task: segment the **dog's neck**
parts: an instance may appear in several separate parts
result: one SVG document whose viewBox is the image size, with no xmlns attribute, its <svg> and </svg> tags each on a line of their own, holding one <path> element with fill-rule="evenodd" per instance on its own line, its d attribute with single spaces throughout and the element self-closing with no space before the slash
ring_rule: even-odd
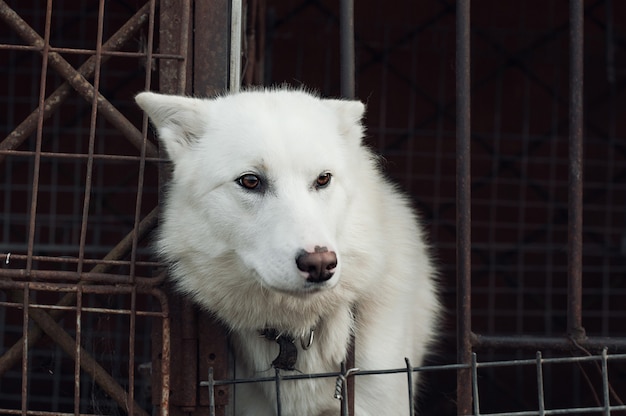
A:
<svg viewBox="0 0 626 416">
<path fill-rule="evenodd" d="M 342 313 L 329 315 L 319 316 L 316 321 L 311 323 L 311 326 L 306 329 L 294 330 L 278 329 L 271 324 L 266 325 L 263 329 L 258 330 L 259 336 L 271 342 L 276 342 L 279 346 L 279 352 L 272 363 L 272 367 L 283 370 L 292 371 L 296 370 L 296 362 L 298 358 L 298 350 L 300 349 L 304 352 L 313 346 L 314 342 L 324 342 L 325 320 L 330 319 L 336 322 L 341 322 Z M 357 306 L 354 303 L 349 309 L 339 308 L 338 311 L 348 312 L 346 317 L 348 320 L 346 329 L 350 334 L 350 340 L 346 339 L 347 345 L 353 342 L 353 332 Z M 296 346 L 299 341 L 300 347 Z M 341 361 L 345 358 L 341 356 Z"/>
</svg>

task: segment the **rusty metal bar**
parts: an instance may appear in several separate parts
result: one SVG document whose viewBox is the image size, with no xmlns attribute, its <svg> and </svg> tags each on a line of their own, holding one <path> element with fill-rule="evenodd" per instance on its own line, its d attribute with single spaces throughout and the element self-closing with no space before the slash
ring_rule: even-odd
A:
<svg viewBox="0 0 626 416">
<path fill-rule="evenodd" d="M 57 412 L 46 411 L 28 410 L 24 415 L 31 416 L 75 416 L 75 413 L 71 413 Z M 1 409 L 3 416 L 10 415 L 22 415 L 21 411 L 17 410 L 9 409 Z M 102 416 L 102 414 L 88 413 L 81 413 L 80 416 Z"/>
<path fill-rule="evenodd" d="M 213 367 L 209 367 L 208 378 L 208 382 L 207 380 L 208 386 L 210 399 L 209 410 L 209 416 L 216 416 L 215 405 L 215 396 L 214 391 L 215 387 L 213 373 Z"/>
<path fill-rule="evenodd" d="M 198 352 L 197 335 L 190 341 L 191 347 L 187 349 L 180 348 L 180 344 L 175 344 L 175 355 L 171 357 L 172 340 L 182 342 L 176 331 L 183 328 L 196 325 L 196 318 L 193 311 L 181 318 L 178 308 L 174 307 L 173 314 L 166 317 L 160 330 L 155 331 L 153 339 L 153 349 L 161 349 L 161 356 L 153 355 L 153 396 L 162 416 L 169 415 L 170 406 L 185 406 L 192 402 L 194 406 L 197 381 L 195 375 L 198 370 L 197 364 Z M 191 28 L 191 2 L 187 0 L 160 0 L 159 26 L 160 52 L 180 55 L 183 59 L 175 62 L 170 60 L 159 62 L 159 83 L 158 88 L 161 93 L 176 94 L 191 94 L 192 66 L 189 58 L 192 46 L 190 39 L 198 40 Z M 160 164 L 159 169 L 159 183 L 163 184 L 169 177 L 169 171 Z M 196 14 L 208 7 L 207 2 L 196 4 Z M 144 115 L 143 133 L 147 135 L 148 129 L 148 119 Z M 206 31 L 201 23 L 198 36 L 202 37 Z M 175 392 L 170 396 L 170 385 L 172 378 Z M 152 80 L 146 80 L 145 89 L 150 89 Z M 212 52 L 205 47 L 209 44 L 200 42 L 207 53 Z M 172 368 L 172 357 L 176 364 Z M 185 360 L 192 360 L 191 366 L 186 365 L 191 364 Z M 178 298 L 172 300 L 177 303 Z M 217 61 L 211 64 L 218 65 Z M 154 40 L 149 40 L 150 45 Z M 190 375 L 190 379 L 184 378 Z M 175 324 L 171 325 L 172 319 Z"/>
<path fill-rule="evenodd" d="M 228 81 L 229 45 L 228 41 L 229 25 L 229 0 L 212 0 L 194 3 L 194 23 L 195 21 L 193 63 L 194 67 L 193 74 L 193 93 L 198 96 L 209 96 L 223 92 L 227 89 Z"/>
<path fill-rule="evenodd" d="M 136 300 L 137 293 L 136 278 L 136 268 L 137 250 L 139 237 L 133 228 L 131 240 L 131 252 L 130 261 L 129 280 L 131 284 L 131 312 L 129 318 L 129 354 L 128 375 L 129 379 L 128 390 L 128 410 L 130 414 L 134 414 L 135 403 L 134 396 L 135 342 L 136 320 L 137 309 Z M 137 193 L 136 197 L 134 223 L 138 224 L 140 220 L 144 183 L 147 145 L 149 143 L 147 139 L 148 121 L 144 115 L 142 126 L 142 145 L 140 148 L 140 154 Z M 145 90 L 148 90 L 151 83 L 152 69 L 152 52 L 154 48 L 155 7 L 155 1 L 151 0 L 148 24 L 148 34 L 147 45 Z M 100 47 L 101 39 L 96 46 Z"/>
<path fill-rule="evenodd" d="M 117 260 L 126 257 L 132 247 L 133 232 L 140 238 L 143 238 L 156 227 L 158 216 L 158 208 L 154 208 L 137 226 L 136 228 L 129 233 L 101 260 L 92 260 L 88 263 L 97 263 L 91 271 L 80 274 L 75 272 L 46 270 L 32 270 L 29 272 L 22 269 L 0 269 L 0 276 L 21 279 L 27 278 L 48 279 L 57 279 L 78 281 L 79 280 L 106 283 L 129 283 L 129 278 L 125 275 L 121 275 L 107 274 L 108 269 L 121 264 L 125 265 L 129 262 Z M 136 283 L 140 286 L 155 286 L 161 284 L 165 277 L 162 276 L 158 278 L 136 278 Z M 49 260 L 49 258 L 42 256 L 30 256 L 34 260 Z M 25 259 L 29 256 L 17 255 L 12 255 L 11 259 Z M 76 262 L 76 259 L 65 259 L 68 262 Z M 61 263 L 64 259 L 55 259 Z M 7 283 L 6 281 L 0 281 L 0 284 Z"/>
<path fill-rule="evenodd" d="M 8 269 L 3 271 L 2 276 L 5 277 L 19 279 L 27 279 L 73 281 L 81 281 L 93 283 L 106 283 L 129 284 L 129 279 L 128 275 L 111 274 L 96 272 L 86 272 L 80 273 L 68 271 L 46 270 L 32 270 L 29 272 L 23 269 Z M 135 283 L 139 285 L 155 285 L 161 282 L 157 279 L 144 277 L 135 279 Z M 4 285 L 8 281 L 0 281 L 0 285 Z"/>
<path fill-rule="evenodd" d="M 95 93 L 92 98 L 91 105 L 90 126 L 89 130 L 87 158 L 83 202 L 81 223 L 79 240 L 78 255 L 77 273 L 81 274 L 83 269 L 84 250 L 86 241 L 88 224 L 89 210 L 91 195 L 93 172 L 93 157 L 95 146 L 95 139 L 98 110 L 97 101 L 97 96 Z M 93 87 L 96 93 L 99 89 L 102 59 L 101 54 L 102 44 L 104 13 L 104 4 L 102 0 L 99 2 L 98 19 L 96 38 L 96 52 L 94 66 L 95 70 L 94 75 Z M 40 108 L 44 107 L 40 105 Z"/>
<path fill-rule="evenodd" d="M 471 95 L 470 72 L 470 0 L 457 0 L 456 5 L 456 165 L 457 169 L 456 176 L 457 234 L 456 241 L 457 271 L 457 363 L 469 364 L 472 358 L 471 331 L 471 173 L 470 140 L 471 136 L 470 99 Z M 457 414 L 462 415 L 471 414 L 472 404 L 471 373 L 470 369 L 460 369 L 457 374 Z"/>
<path fill-rule="evenodd" d="M 215 379 L 225 379 L 229 377 L 230 369 L 228 342 L 225 331 L 217 330 L 222 326 L 206 313 L 198 314 L 192 308 L 180 311 L 172 310 L 172 329 L 180 333 L 186 320 L 190 320 L 184 334 L 192 338 L 184 340 L 185 349 L 191 348 L 191 356 L 182 350 L 182 346 L 171 355 L 173 384 L 177 387 L 172 396 L 170 405 L 179 411 L 198 412 L 201 405 L 203 409 L 209 392 L 197 392 L 199 381 L 197 370 L 213 366 Z M 229 66 L 230 0 L 210 0 L 194 3 L 193 61 L 186 68 L 194 70 L 187 74 L 191 79 L 187 80 L 185 93 L 192 93 L 197 96 L 209 96 L 226 91 L 229 85 Z M 181 86 L 167 81 L 160 75 L 161 92 L 174 92 Z M 224 388 L 222 397 L 218 395 L 218 400 L 229 400 L 228 388 Z M 218 401 L 217 414 L 223 414 L 226 403 L 222 407 Z M 204 329 L 194 333 L 193 324 Z M 191 380 L 193 375 L 193 383 L 182 383 L 188 376 Z M 173 298 L 173 302 L 181 302 L 180 298 Z M 161 175 L 160 180 L 164 179 L 167 175 Z M 176 332 L 172 336 L 173 341 Z"/>
<path fill-rule="evenodd" d="M 162 310 L 166 311 L 166 314 L 162 321 L 161 336 L 161 340 L 162 344 L 161 349 L 160 372 L 161 389 L 160 412 L 160 416 L 168 416 L 170 408 L 170 377 L 171 371 L 170 367 L 171 349 L 171 335 L 170 318 L 167 299 L 162 300 Z"/>
<path fill-rule="evenodd" d="M 185 387 L 181 395 L 183 410 L 192 411 L 198 403 L 197 384 L 199 367 L 198 364 L 198 320 L 195 311 L 194 305 L 190 299 L 181 299 L 180 308 L 180 314 L 182 318 L 180 329 L 180 349 L 183 355 L 181 361 L 185 368 L 185 370 L 180 376 L 179 380 Z"/>
<path fill-rule="evenodd" d="M 29 341 L 28 337 L 29 317 L 29 310 L 28 305 L 30 297 L 28 287 L 22 292 L 23 316 L 23 329 L 22 358 L 22 381 L 21 402 L 22 414 L 25 414 L 27 410 L 28 386 L 28 353 Z"/>
<path fill-rule="evenodd" d="M 146 58 L 147 54 L 141 51 L 135 52 L 112 50 L 102 50 L 102 56 L 105 57 Z M 95 55 L 96 51 L 94 49 L 72 48 L 58 47 L 50 46 L 49 51 L 65 54 L 76 55 Z M 41 52 L 42 48 L 37 46 L 27 45 L 6 44 L 0 43 L 0 50 L 23 51 Z M 153 59 L 162 59 L 179 61 L 184 60 L 184 57 L 179 54 L 161 53 L 153 53 L 152 54 Z M 134 23 L 133 17 L 124 24 Z M 150 3 L 146 3 L 147 6 Z"/>
<path fill-rule="evenodd" d="M 81 352 L 82 348 L 81 344 L 82 330 L 82 304 L 83 298 L 82 289 L 82 285 L 78 285 L 76 292 L 76 306 L 75 329 L 76 335 L 74 340 L 74 349 L 73 356 L 75 364 L 74 367 L 74 411 L 76 416 L 80 416 L 80 384 L 81 376 L 82 356 Z M 71 339 L 71 336 L 63 332 L 66 335 Z M 59 330 L 62 331 L 62 327 L 59 326 Z"/>
<path fill-rule="evenodd" d="M 26 268 L 29 272 L 32 268 L 32 259 L 30 258 L 34 253 L 34 246 L 35 228 L 37 207 L 39 186 L 40 156 L 42 146 L 43 134 L 43 114 L 39 114 L 37 120 L 37 126 L 36 143 L 34 159 L 33 183 L 30 210 L 29 215 L 30 215 L 28 231 L 28 246 L 27 251 L 29 258 L 27 258 Z M 39 106 L 41 107 L 44 101 L 45 97 L 47 74 L 49 51 L 49 43 L 52 8 L 52 0 L 48 0 L 46 11 L 45 36 L 42 40 L 43 44 L 41 69 L 39 91 Z"/>
<path fill-rule="evenodd" d="M 354 31 L 354 0 L 342 0 L 340 3 L 340 82 L 341 96 L 350 99 L 355 99 L 355 54 Z"/>
<path fill-rule="evenodd" d="M 182 3 L 179 9 L 181 14 L 180 25 L 180 36 L 178 48 L 178 53 L 182 59 L 178 61 L 178 84 L 177 93 L 183 94 L 191 90 L 191 67 L 188 61 L 188 57 L 191 46 L 190 40 L 192 35 L 191 20 L 191 0 L 182 0 Z"/>
<path fill-rule="evenodd" d="M 100 307 L 86 307 L 82 306 L 81 309 L 83 312 L 118 315 L 129 315 L 134 312 L 136 316 L 151 317 L 162 317 L 162 313 L 158 312 L 143 311 L 130 309 L 116 309 Z M 116 287 L 98 287 L 103 290 L 81 290 L 85 293 L 94 293 L 100 295 L 132 295 L 132 289 L 125 291 L 121 291 Z M 29 309 L 50 310 L 76 311 L 78 307 L 76 306 L 63 307 L 54 305 L 30 304 Z M 12 307 L 22 309 L 23 305 L 22 303 L 10 302 L 6 302 L 0 302 L 0 306 L 7 307 Z M 83 288 L 87 288 L 90 286 L 83 286 Z M 73 291 L 79 290 L 75 288 Z"/>
<path fill-rule="evenodd" d="M 41 158 L 48 158 L 71 159 L 77 160 L 82 159 L 87 159 L 87 155 L 83 154 L 77 154 L 57 152 L 52 152 L 42 151 L 40 154 Z M 124 161 L 125 162 L 140 160 L 140 156 L 131 156 L 107 154 L 94 154 L 93 156 L 94 160 Z M 3 155 L 11 155 L 28 157 L 32 157 L 36 154 L 34 151 L 2 150 L 0 148 L 0 161 Z M 145 161 L 153 162 L 156 163 L 165 161 L 165 158 L 155 157 L 146 157 Z"/>
<path fill-rule="evenodd" d="M 127 408 L 130 415 L 134 414 L 136 404 L 135 401 L 135 391 L 134 387 L 135 383 L 135 338 L 136 328 L 137 306 L 137 289 L 136 285 L 131 285 L 131 307 L 129 315 L 129 356 L 128 381 L 129 379 L 128 388 Z"/>
<path fill-rule="evenodd" d="M 82 96 L 90 102 L 95 95 L 97 99 L 98 109 L 102 115 L 126 137 L 136 148 L 140 149 L 143 141 L 141 132 L 127 119 L 105 98 L 75 69 L 59 54 L 55 52 L 48 53 L 49 43 L 43 39 L 16 13 L 2 0 L 0 0 L 0 18 L 28 43 L 38 48 L 42 48 L 44 54 L 44 61 L 51 66 Z M 150 143 L 147 149 L 147 154 L 151 157 L 156 157 L 158 153 L 156 147 Z M 39 108 L 44 108 L 44 102 L 40 99 Z"/>
<path fill-rule="evenodd" d="M 148 9 L 146 4 L 134 15 L 114 34 L 109 39 L 103 46 L 103 52 L 106 50 L 112 51 L 120 48 L 128 42 L 143 25 L 147 18 Z M 0 151 L 15 149 L 21 145 L 36 128 L 41 107 L 38 107 L 11 132 L 0 144 Z M 44 119 L 49 118 L 70 94 L 72 89 L 69 83 L 65 82 L 58 88 L 45 100 L 43 108 Z M 79 67 L 77 71 L 86 78 L 92 78 L 94 70 L 95 57 L 91 56 L 84 64 Z M 102 58 L 102 63 L 106 62 L 111 55 L 104 56 L 104 52 Z M 61 52 L 60 48 L 50 48 L 51 51 Z M 0 163 L 4 158 L 4 154 L 0 152 Z M 35 47 L 28 47 L 30 49 L 40 51 Z"/>
<path fill-rule="evenodd" d="M 140 221 L 141 205 L 143 193 L 145 172 L 145 164 L 147 142 L 148 122 L 147 118 L 144 114 L 142 125 L 142 145 L 140 149 L 140 154 L 137 191 L 135 206 L 134 224 L 138 224 Z M 155 6 L 154 0 L 151 0 L 148 26 L 147 52 L 146 65 L 146 72 L 145 89 L 148 91 L 151 83 L 152 67 L 152 51 L 154 47 Z M 135 277 L 138 239 L 138 235 L 133 232 L 132 237 L 130 262 L 129 279 L 131 283 L 135 283 Z"/>
<path fill-rule="evenodd" d="M 166 60 L 159 62 L 159 83 L 158 88 L 160 92 L 170 94 L 183 94 L 191 92 L 187 85 L 191 78 L 188 58 L 190 46 L 190 29 L 191 9 L 190 0 L 161 0 L 159 4 L 159 34 L 161 41 L 159 47 L 161 53 L 174 54 L 181 57 L 179 61 Z M 150 89 L 151 85 L 146 83 L 145 90 Z M 158 55 L 153 53 L 153 59 Z"/>
<path fill-rule="evenodd" d="M 41 255 L 35 255 L 31 257 L 34 261 L 54 263 L 71 264 L 78 263 L 78 259 L 74 257 L 70 258 Z M 82 264 L 89 264 L 93 265 L 98 264 L 105 264 L 111 266 L 128 266 L 130 262 L 127 260 L 113 260 L 95 259 L 85 258 Z M 0 253 L 0 258 L 4 258 L 6 263 L 6 257 L 9 256 L 11 262 L 21 260 L 25 261 L 27 257 L 26 255 L 14 253 Z M 159 266 L 163 263 L 156 261 L 135 261 L 136 265 L 155 267 Z M 0 269 L 0 276 L 3 276 L 7 269 Z"/>
<path fill-rule="evenodd" d="M 5 269 L 0 276 L 22 280 L 26 279 L 72 281 L 80 281 L 92 283 L 129 284 L 129 279 L 128 275 L 112 274 L 96 272 L 84 272 L 80 274 L 70 271 L 42 270 L 36 270 L 34 269 L 29 272 L 23 269 Z M 135 282 L 137 285 L 152 286 L 160 284 L 162 279 L 143 277 L 136 277 Z M 0 278 L 0 286 L 7 283 Z"/>
<path fill-rule="evenodd" d="M 97 104 L 101 70 L 101 53 L 104 12 L 104 1 L 100 0 L 98 7 L 98 14 L 96 36 L 96 52 L 94 66 L 95 70 L 93 84 L 94 93 L 91 98 L 91 107 L 90 124 L 88 140 L 87 162 L 86 166 L 85 181 L 81 223 L 79 240 L 77 273 L 80 275 L 83 269 L 84 250 L 87 233 L 93 174 L 93 157 L 95 146 L 95 137 L 98 108 Z M 75 362 L 74 369 L 74 411 L 76 416 L 80 415 L 80 390 L 82 358 L 81 350 L 82 324 L 82 305 L 83 299 L 82 284 L 78 284 L 76 292 L 75 341 L 75 349 L 73 357 Z M 39 108 L 44 108 L 41 104 Z"/>
<path fill-rule="evenodd" d="M 569 144 L 568 233 L 568 289 L 567 334 L 575 340 L 585 339 L 585 331 L 582 325 L 582 214 L 583 175 L 582 154 L 583 132 L 583 48 L 584 30 L 583 23 L 584 17 L 583 0 L 570 0 L 570 26 L 569 30 L 570 46 L 570 87 Z"/>
<path fill-rule="evenodd" d="M 537 350 L 544 349 L 568 351 L 583 348 L 589 350 L 599 350 L 606 346 L 610 346 L 613 351 L 626 351 L 626 337 L 613 337 L 609 338 L 599 337 L 588 337 L 573 343 L 571 338 L 563 337 L 523 336 L 508 335 L 504 336 L 484 335 L 472 334 L 472 344 L 475 349 L 516 349 Z"/>
<path fill-rule="evenodd" d="M 120 286 L 118 285 L 89 285 L 82 283 L 75 285 L 56 284 L 52 285 L 47 285 L 36 282 L 15 282 L 14 286 L 3 285 L 3 289 L 11 289 L 13 298 L 17 299 L 22 297 L 21 291 L 25 290 L 45 292 L 45 291 L 62 293 L 65 292 L 76 292 L 80 290 L 83 294 L 112 295 L 132 295 L 133 287 L 129 285 Z M 132 309 L 127 309 L 100 307 L 88 307 L 82 306 L 81 309 L 92 313 L 99 313 L 119 315 L 128 315 L 132 313 Z M 79 308 L 76 306 L 64 306 L 56 304 L 48 304 L 30 303 L 28 308 L 33 309 L 57 311 L 75 311 Z M 163 313 L 151 311 L 136 310 L 137 316 L 158 317 L 162 317 Z M 23 305 L 23 301 L 1 301 L 0 305 L 4 306 L 22 309 Z M 154 295 L 153 291 L 158 289 L 146 287 L 136 287 L 137 294 L 144 294 Z M 55 313 L 48 314 L 52 317 Z"/>
</svg>

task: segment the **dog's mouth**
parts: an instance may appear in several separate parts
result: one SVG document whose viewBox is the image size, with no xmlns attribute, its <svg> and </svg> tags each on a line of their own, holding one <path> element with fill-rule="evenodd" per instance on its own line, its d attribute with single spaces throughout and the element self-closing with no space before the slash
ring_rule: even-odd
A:
<svg viewBox="0 0 626 416">
<path fill-rule="evenodd" d="M 304 281 L 302 286 L 298 288 L 291 288 L 279 287 L 275 285 L 264 284 L 265 287 L 276 292 L 287 295 L 298 297 L 309 297 L 316 294 L 324 292 L 335 286 L 327 282 L 321 283 L 313 283 Z"/>
</svg>

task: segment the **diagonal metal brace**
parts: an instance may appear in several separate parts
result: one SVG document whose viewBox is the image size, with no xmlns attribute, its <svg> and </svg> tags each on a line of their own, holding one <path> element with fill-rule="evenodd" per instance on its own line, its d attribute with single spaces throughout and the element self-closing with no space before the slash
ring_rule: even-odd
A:
<svg viewBox="0 0 626 416">
<path fill-rule="evenodd" d="M 91 103 L 95 94 L 97 98 L 97 107 L 99 112 L 127 138 L 137 149 L 141 149 L 144 144 L 143 136 L 141 132 L 108 101 L 105 97 L 100 94 L 86 78 L 84 74 L 78 71 L 57 52 L 51 51 L 48 55 L 48 63 L 85 99 Z M 0 0 L 0 18 L 30 45 L 43 51 L 45 42 L 43 38 L 33 29 L 13 10 L 2 0 Z M 147 157 L 158 157 L 158 151 L 155 145 L 149 142 L 145 142 Z"/>
</svg>

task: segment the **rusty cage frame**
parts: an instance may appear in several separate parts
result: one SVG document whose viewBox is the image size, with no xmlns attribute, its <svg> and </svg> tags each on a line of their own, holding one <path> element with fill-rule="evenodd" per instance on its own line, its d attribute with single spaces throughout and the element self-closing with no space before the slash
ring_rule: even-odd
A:
<svg viewBox="0 0 626 416">
<path fill-rule="evenodd" d="M 532 415 L 595 413 L 609 415 L 626 409 L 609 381 L 609 363 L 626 362 L 626 338 L 588 337 L 582 324 L 583 60 L 583 0 L 570 0 L 569 194 L 567 326 L 564 337 L 483 335 L 472 331 L 471 276 L 471 165 L 470 0 L 456 0 L 456 120 L 457 282 L 456 363 L 394 369 L 354 372 L 349 363 L 331 374 L 282 375 L 278 369 L 273 379 L 231 380 L 226 338 L 219 326 L 196 314 L 188 302 L 170 295 L 160 265 L 150 257 L 145 239 L 158 223 L 158 182 L 151 176 L 168 177 L 156 145 L 150 137 L 148 120 L 127 104 L 128 96 L 108 100 L 101 85 L 105 62 L 132 59 L 142 64 L 136 90 L 149 89 L 157 78 L 160 92 L 206 95 L 240 86 L 239 74 L 245 84 L 262 83 L 265 36 L 264 0 L 246 0 L 247 29 L 231 28 L 231 1 L 148 0 L 105 40 L 111 29 L 106 23 L 107 1 L 99 0 L 91 13 L 96 42 L 92 49 L 54 45 L 54 0 L 47 0 L 45 12 L 27 21 L 17 11 L 17 4 L 0 0 L 0 19 L 15 37 L 14 42 L 0 44 L 0 51 L 37 58 L 33 73 L 40 75 L 32 111 L 0 141 L 0 160 L 14 176 L 15 195 L 23 200 L 24 217 L 2 232 L 22 233 L 23 239 L 0 255 L 5 266 L 0 269 L 0 315 L 22 332 L 0 356 L 0 377 L 21 362 L 20 371 L 14 377 L 22 382 L 10 401 L 15 407 L 0 403 L 2 414 L 46 415 L 55 414 L 97 414 L 101 412 L 86 395 L 94 394 L 86 384 L 98 385 L 116 407 L 113 413 L 150 414 L 137 400 L 141 348 L 148 350 L 151 392 L 150 406 L 161 414 L 196 414 L 198 407 L 210 414 L 224 414 L 229 402 L 228 386 L 240 382 L 275 382 L 280 415 L 280 384 L 283 380 L 316 377 L 334 377 L 341 388 L 344 415 L 352 414 L 352 382 L 370 374 L 406 372 L 410 395 L 413 372 L 455 372 L 457 414 Z M 529 367 L 537 377 L 537 409 L 499 413 L 481 413 L 478 370 L 503 367 Z M 543 400 L 543 371 L 547 366 L 592 362 L 601 370 L 598 406 L 547 410 Z M 97 221 L 103 221 L 94 207 L 99 175 L 120 165 L 132 171 L 130 204 L 123 220 L 115 222 L 107 253 L 89 249 Z M 46 379 L 34 377 L 41 360 L 31 352 L 46 336 L 71 359 L 72 379 L 66 383 L 72 390 L 68 403 L 32 405 L 38 382 L 47 389 Z M 37 243 L 43 234 L 56 245 L 52 222 L 58 219 L 52 211 L 66 209 L 47 200 L 57 184 L 50 163 L 58 161 L 80 178 L 76 183 L 83 200 L 73 211 L 75 233 L 64 247 L 41 248 Z M 339 2 L 341 96 L 355 98 L 355 48 L 353 0 Z M 85 146 L 50 146 L 46 137 L 57 134 L 49 127 L 55 113 L 77 93 L 81 106 Z M 121 368 L 98 361 L 98 344 L 87 325 L 107 325 L 110 332 L 128 331 L 128 338 L 115 339 L 115 345 L 124 351 Z M 546 358 L 538 351 L 535 359 L 479 361 L 477 350 L 501 349 L 602 351 L 582 356 Z M 200 324 L 213 335 L 199 348 L 194 342 Z M 150 349 L 137 337 L 144 325 L 151 327 Z M 123 143 L 121 154 L 99 140 L 100 136 Z M 244 43 L 246 66 L 240 70 L 238 49 Z M 50 221 L 46 222 L 40 215 L 50 209 Z M 244 33 L 243 43 L 236 35 Z M 10 202 L 3 206 L 10 213 Z M 241 2 L 232 2 L 238 10 Z"/>
</svg>

